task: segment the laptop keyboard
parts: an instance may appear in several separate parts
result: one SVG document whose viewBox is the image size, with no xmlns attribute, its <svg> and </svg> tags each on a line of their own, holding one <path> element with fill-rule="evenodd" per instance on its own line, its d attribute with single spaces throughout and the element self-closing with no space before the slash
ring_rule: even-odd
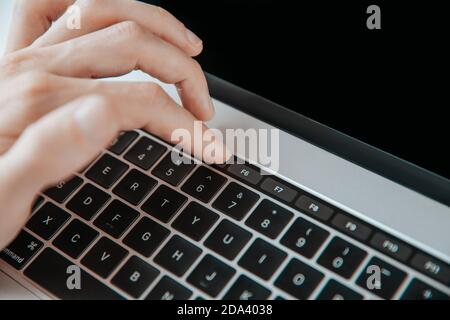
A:
<svg viewBox="0 0 450 320">
<path fill-rule="evenodd" d="M 240 300 L 285 299 L 450 299 L 450 266 L 418 249 L 275 176 L 261 175 L 257 167 L 247 164 L 238 164 L 209 166 L 199 163 L 172 162 L 171 146 L 141 131 L 123 132 L 89 167 L 38 196 L 33 206 L 33 214 L 22 232 L 0 255 L 3 260 L 47 293 L 60 299 L 217 299 Z M 68 285 L 69 269 L 77 266 L 81 269 L 82 288 L 76 290 Z M 379 271 L 379 286 L 373 280 L 374 269 Z"/>
</svg>

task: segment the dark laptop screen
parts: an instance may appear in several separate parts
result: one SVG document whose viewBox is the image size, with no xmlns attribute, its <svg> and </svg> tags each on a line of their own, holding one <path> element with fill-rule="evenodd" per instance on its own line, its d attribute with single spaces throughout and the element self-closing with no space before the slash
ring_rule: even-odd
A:
<svg viewBox="0 0 450 320">
<path fill-rule="evenodd" d="M 366 24 L 368 3 L 353 1 L 291 1 L 249 0 L 171 1 L 149 1 L 163 6 L 184 22 L 204 40 L 204 53 L 198 58 L 206 71 L 265 97 L 302 114 L 450 179 L 449 122 L 446 110 L 449 105 L 448 90 L 449 64 L 448 33 L 444 31 L 446 11 L 437 2 L 424 5 L 407 1 L 395 1 L 396 5 L 378 1 L 381 11 L 381 30 L 368 30 Z"/>
</svg>

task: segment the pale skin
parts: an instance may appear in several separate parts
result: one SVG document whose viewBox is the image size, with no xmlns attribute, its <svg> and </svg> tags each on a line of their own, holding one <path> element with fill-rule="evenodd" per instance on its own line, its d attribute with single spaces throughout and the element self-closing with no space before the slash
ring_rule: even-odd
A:
<svg viewBox="0 0 450 320">
<path fill-rule="evenodd" d="M 200 54 L 203 48 L 202 41 L 173 16 L 161 8 L 129 0 L 17 0 L 6 52 L 0 60 L 0 248 L 4 247 L 16 236 L 28 219 L 32 202 L 40 191 L 66 178 L 89 163 L 103 148 L 107 147 L 120 131 L 142 128 L 171 143 L 171 134 L 175 129 L 184 128 L 192 132 L 195 120 L 207 121 L 213 117 L 214 111 L 202 69 L 192 57 Z M 171 83 L 177 86 L 183 106 L 178 105 L 156 84 L 148 82 L 143 83 L 113 82 L 97 81 L 93 79 L 123 75 L 135 69 L 139 69 L 166 83 Z M 67 29 L 67 8 L 74 4 L 81 8 L 82 25 L 80 30 Z M 205 159 L 210 162 L 222 162 L 230 156 L 221 143 L 215 142 L 216 152 L 213 159 Z M 190 144 L 183 147 L 197 156 L 202 156 L 202 150 L 197 150 Z"/>
</svg>

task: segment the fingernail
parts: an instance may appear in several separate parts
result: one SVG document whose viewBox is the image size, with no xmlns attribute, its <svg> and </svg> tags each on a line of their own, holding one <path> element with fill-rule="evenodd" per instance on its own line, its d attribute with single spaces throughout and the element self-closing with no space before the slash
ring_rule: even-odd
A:
<svg viewBox="0 0 450 320">
<path fill-rule="evenodd" d="M 190 30 L 189 29 L 185 29 L 187 30 L 187 36 L 190 43 L 196 47 L 200 46 L 202 44 L 202 40 L 195 34 Z"/>
</svg>

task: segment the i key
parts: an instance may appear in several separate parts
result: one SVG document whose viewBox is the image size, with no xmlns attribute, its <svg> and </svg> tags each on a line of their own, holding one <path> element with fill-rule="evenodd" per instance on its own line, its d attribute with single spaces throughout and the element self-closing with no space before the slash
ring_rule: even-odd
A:
<svg viewBox="0 0 450 320">
<path fill-rule="evenodd" d="M 124 158 L 129 161 L 141 168 L 147 170 L 158 160 L 167 149 L 167 148 L 152 140 L 146 137 L 142 137 L 125 155 Z"/>
<path fill-rule="evenodd" d="M 214 200 L 213 207 L 216 209 L 224 213 L 237 220 L 242 220 L 259 199 L 259 195 L 251 191 L 236 183 L 232 182 L 225 189 L 215 201 Z"/>
<path fill-rule="evenodd" d="M 172 224 L 172 228 L 173 227 L 178 230 L 184 234 L 197 241 L 201 240 L 203 237 L 211 228 L 218 219 L 219 215 L 210 210 L 203 206 L 195 202 L 188 203 L 188 205 Z"/>
<path fill-rule="evenodd" d="M 88 171 L 85 176 L 97 183 L 101 186 L 107 189 L 111 187 L 124 173 L 128 170 L 129 166 L 117 159 L 108 154 L 104 154 Z"/>
<path fill-rule="evenodd" d="M 226 178 L 214 172 L 203 166 L 200 166 L 186 182 L 182 188 L 183 191 L 192 196 L 205 203 L 209 202 L 212 198 L 224 184 L 226 182 Z"/>
<path fill-rule="evenodd" d="M 114 200 L 99 216 L 95 221 L 94 225 L 106 232 L 115 238 L 120 238 L 125 231 L 135 220 L 139 215 L 137 211 L 129 207 L 118 200 Z"/>
<path fill-rule="evenodd" d="M 44 206 L 39 209 L 31 218 L 27 224 L 27 228 L 43 238 L 44 239 L 48 240 L 53 237 L 56 233 L 66 222 L 70 218 L 70 214 L 59 208 L 53 204 L 48 201 Z"/>
<path fill-rule="evenodd" d="M 176 151 L 173 151 L 168 153 L 165 157 L 156 167 L 152 172 L 155 176 L 174 186 L 178 186 L 185 177 L 194 169 L 195 165 L 192 159 L 187 158 L 179 155 Z"/>
<path fill-rule="evenodd" d="M 171 219 L 185 203 L 188 198 L 163 184 L 158 187 L 144 204 L 141 208 L 147 213 L 165 223 L 169 222 Z"/>
<path fill-rule="evenodd" d="M 134 205 L 138 205 L 148 194 L 157 184 L 156 180 L 146 175 L 135 169 L 133 169 L 126 175 L 118 185 L 114 188 L 113 193 L 114 193 L 130 203 Z"/>
</svg>

